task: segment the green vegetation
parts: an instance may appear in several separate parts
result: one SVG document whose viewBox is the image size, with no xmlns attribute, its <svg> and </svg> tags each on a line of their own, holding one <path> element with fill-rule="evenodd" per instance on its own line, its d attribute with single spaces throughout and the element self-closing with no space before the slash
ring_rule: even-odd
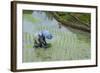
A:
<svg viewBox="0 0 100 73">
<path fill-rule="evenodd" d="M 23 10 L 23 14 L 32 14 L 33 11 L 31 10 Z"/>
<path fill-rule="evenodd" d="M 90 30 L 90 25 L 91 19 L 90 21 L 91 17 L 90 19 L 91 15 L 88 13 L 74 13 L 60 12 L 48 12 L 51 13 L 52 16 L 59 22 L 64 26 L 68 27 L 68 26 L 73 28 L 78 29 L 83 31 L 90 32 L 91 28 Z"/>
<path fill-rule="evenodd" d="M 23 62 L 40 62 L 40 61 L 60 61 L 61 60 L 83 60 L 83 59 L 90 59 L 91 58 L 91 54 L 90 51 L 92 50 L 90 49 L 91 47 L 90 47 L 90 33 L 84 32 L 79 30 L 87 30 L 88 28 L 90 28 L 90 14 L 87 13 L 43 12 L 46 13 L 48 19 L 50 19 L 52 23 L 53 22 L 53 18 L 55 18 L 58 22 L 61 23 L 62 26 L 64 26 L 64 28 L 66 28 L 68 30 L 62 31 L 63 30 L 63 28 L 58 28 L 58 26 L 47 26 L 50 25 L 47 23 L 48 25 L 45 24 L 41 24 L 41 20 L 37 19 L 38 18 L 32 17 L 32 12 L 31 11 L 26 11 L 23 13 L 23 22 L 24 22 L 24 20 L 27 20 L 27 22 L 31 22 L 32 25 L 33 25 L 33 29 L 32 30 L 34 33 L 35 31 L 47 30 L 51 32 L 53 36 L 53 39 L 52 40 L 47 40 L 48 43 L 51 43 L 49 44 L 49 48 L 45 49 L 45 48 L 33 48 L 34 43 L 33 43 L 34 34 L 28 32 L 23 31 L 23 41 L 25 41 L 23 42 Z M 69 25 L 70 25 L 70 27 L 75 26 L 72 28 L 70 30 Z M 35 23 L 37 23 L 37 22 L 40 24 L 35 25 Z M 43 20 L 45 22 L 46 20 Z M 76 29 L 73 29 L 73 28 L 76 28 Z M 34 27 L 36 28 L 34 29 Z M 79 29 L 80 27 L 81 29 Z M 76 25 L 77 22 L 77 25 Z M 78 27 L 78 28 L 75 27 Z M 75 30 L 78 29 L 78 30 Z"/>
<path fill-rule="evenodd" d="M 78 13 L 72 12 L 74 13 L 68 12 L 52 12 L 49 11 L 45 12 L 48 18 L 48 19 L 52 20 L 54 18 L 60 23 L 65 26 L 67 26 L 77 29 L 88 32 L 90 32 L 91 28 L 90 30 L 91 20 L 91 14 L 89 13 Z M 33 18 L 31 14 L 32 14 L 33 11 L 31 10 L 27 11 L 29 10 L 23 10 L 23 18 L 25 18 L 30 21 L 36 23 L 34 22 L 42 21 L 39 19 Z"/>
<path fill-rule="evenodd" d="M 31 22 L 35 23 L 40 21 L 40 20 L 32 17 L 32 12 L 34 11 L 28 10 L 30 11 L 26 10 L 23 10 L 23 20 L 25 17 L 25 19 L 30 21 Z"/>
<path fill-rule="evenodd" d="M 32 51 L 34 43 L 30 43 L 28 45 L 28 42 L 30 38 L 27 38 L 27 40 L 25 39 L 27 42 L 27 43 L 24 47 L 24 53 L 25 59 L 24 57 L 24 62 L 27 62 L 38 61 L 36 62 L 41 61 L 48 61 L 63 60 L 76 60 L 89 59 L 90 57 L 90 42 L 89 35 L 85 33 L 81 33 L 77 35 L 78 34 L 74 34 L 71 32 L 63 32 L 58 30 L 54 28 L 50 29 L 52 28 L 47 27 L 44 29 L 48 29 L 51 33 L 54 33 L 52 34 L 57 36 L 54 37 L 55 39 L 51 41 L 46 41 L 51 44 L 49 48 L 46 49 L 42 48 L 36 48 L 33 50 Z M 39 25 L 38 28 L 41 28 L 39 29 L 43 30 Z M 32 42 L 33 38 L 32 36 L 31 38 L 31 42 Z M 27 34 L 30 35 L 31 37 L 31 34 Z M 28 56 L 28 58 L 25 57 Z M 26 53 L 27 51 L 27 55 Z M 60 40 L 57 40 L 58 39 Z"/>
<path fill-rule="evenodd" d="M 90 21 L 91 17 L 90 14 L 80 14 L 79 20 L 85 24 L 89 25 L 90 27 L 91 19 Z"/>
</svg>

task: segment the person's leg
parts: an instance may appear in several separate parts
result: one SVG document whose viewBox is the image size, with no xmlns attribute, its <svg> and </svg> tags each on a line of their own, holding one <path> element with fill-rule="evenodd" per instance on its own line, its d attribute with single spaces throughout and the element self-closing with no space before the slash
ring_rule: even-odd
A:
<svg viewBox="0 0 100 73">
<path fill-rule="evenodd" d="M 46 45 L 47 45 L 46 39 L 45 36 L 42 35 L 43 44 Z"/>
<path fill-rule="evenodd" d="M 39 43 L 35 40 L 34 41 L 34 47 L 37 48 L 39 47 Z"/>
<path fill-rule="evenodd" d="M 39 43 L 39 47 L 40 47 L 44 46 L 42 45 L 43 41 L 41 37 L 38 39 Z"/>
<path fill-rule="evenodd" d="M 44 38 L 42 37 L 39 38 L 40 46 L 40 47 L 45 48 L 47 44 Z"/>
</svg>

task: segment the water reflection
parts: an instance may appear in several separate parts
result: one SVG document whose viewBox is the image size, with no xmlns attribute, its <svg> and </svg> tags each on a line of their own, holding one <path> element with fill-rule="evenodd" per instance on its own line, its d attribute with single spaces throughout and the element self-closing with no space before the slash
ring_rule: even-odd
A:
<svg viewBox="0 0 100 73">
<path fill-rule="evenodd" d="M 27 18 L 23 18 L 23 62 L 32 62 L 37 61 L 35 62 L 42 61 L 53 61 L 58 60 L 56 61 L 65 60 L 77 60 L 86 59 L 90 59 L 90 34 L 88 33 L 77 30 L 67 27 L 65 27 L 61 25 L 61 28 L 59 28 L 59 22 L 57 22 L 53 17 L 52 20 L 48 18 L 47 14 L 45 13 L 47 12 L 39 11 L 35 11 L 31 14 L 27 14 L 27 16 L 26 17 L 31 15 L 33 17 L 29 17 L 34 19 L 38 21 L 37 22 L 33 22 Z M 37 48 L 39 49 L 33 48 L 33 46 L 34 42 L 33 44 L 34 33 L 41 31 L 43 30 L 47 30 L 50 31 L 53 35 L 54 36 L 52 40 L 51 41 L 47 40 L 48 43 L 51 43 L 52 47 L 49 48 L 45 50 L 44 48 Z"/>
</svg>

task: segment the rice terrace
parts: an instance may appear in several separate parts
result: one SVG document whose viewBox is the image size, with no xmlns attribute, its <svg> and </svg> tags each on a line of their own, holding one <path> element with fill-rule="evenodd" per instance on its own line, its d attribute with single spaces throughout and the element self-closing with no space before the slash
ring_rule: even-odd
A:
<svg viewBox="0 0 100 73">
<path fill-rule="evenodd" d="M 91 31 L 90 26 L 91 28 L 91 14 L 89 13 L 85 13 L 67 12 L 51 11 L 27 10 L 23 10 L 22 17 L 22 36 L 23 34 L 22 43 L 22 47 L 23 45 L 22 52 L 22 61 L 25 62 L 37 62 L 52 61 L 56 61 L 73 60 L 81 60 L 90 59 L 91 57 L 91 35 L 90 37 L 91 32 L 89 31 Z"/>
</svg>

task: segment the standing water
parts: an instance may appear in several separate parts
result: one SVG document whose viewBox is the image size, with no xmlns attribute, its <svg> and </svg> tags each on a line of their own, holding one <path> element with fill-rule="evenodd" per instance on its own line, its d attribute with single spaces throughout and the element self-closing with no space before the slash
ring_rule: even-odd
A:
<svg viewBox="0 0 100 73">
<path fill-rule="evenodd" d="M 34 11 L 31 13 L 23 13 L 23 25 L 22 23 L 23 28 L 22 30 L 23 36 L 22 41 L 23 41 L 22 45 L 23 43 L 23 53 L 22 51 L 23 62 L 33 62 L 50 61 L 59 61 L 63 60 L 61 61 L 68 60 L 78 60 L 89 59 L 91 58 L 90 51 L 90 33 L 83 32 L 78 30 L 72 29 L 61 25 L 61 28 L 59 28 L 59 22 L 54 18 L 53 17 L 51 18 L 47 15 L 45 11 Z M 43 30 L 48 30 L 51 34 L 52 32 L 53 37 L 52 40 L 46 40 L 47 42 L 51 44 L 51 46 L 46 49 L 42 48 L 33 48 L 34 42 L 34 37 L 35 33 L 40 32 L 38 31 L 42 31 Z"/>
</svg>

